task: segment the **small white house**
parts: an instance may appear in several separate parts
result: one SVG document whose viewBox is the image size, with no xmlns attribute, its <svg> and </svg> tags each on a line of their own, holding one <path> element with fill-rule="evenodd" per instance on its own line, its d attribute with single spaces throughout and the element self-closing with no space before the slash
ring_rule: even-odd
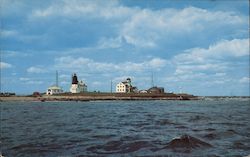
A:
<svg viewBox="0 0 250 157">
<path fill-rule="evenodd" d="M 47 89 L 46 94 L 46 95 L 50 95 L 63 93 L 63 91 L 61 87 L 55 86 L 51 86 Z"/>
</svg>

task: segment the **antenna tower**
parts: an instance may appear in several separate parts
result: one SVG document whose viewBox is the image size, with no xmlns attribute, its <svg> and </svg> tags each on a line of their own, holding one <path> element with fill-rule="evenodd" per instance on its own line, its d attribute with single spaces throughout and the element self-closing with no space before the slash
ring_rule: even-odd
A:
<svg viewBox="0 0 250 157">
<path fill-rule="evenodd" d="M 56 85 L 58 88 L 58 71 L 56 71 Z"/>
<path fill-rule="evenodd" d="M 154 87 L 154 86 L 153 73 L 152 71 L 151 76 L 151 86 Z"/>
<path fill-rule="evenodd" d="M 111 81 L 111 94 L 112 92 L 112 85 L 113 83 L 111 79 Z"/>
</svg>

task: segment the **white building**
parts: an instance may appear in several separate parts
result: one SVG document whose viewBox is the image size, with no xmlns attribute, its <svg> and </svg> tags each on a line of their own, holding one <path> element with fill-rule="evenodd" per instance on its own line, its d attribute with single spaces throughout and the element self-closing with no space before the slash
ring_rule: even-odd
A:
<svg viewBox="0 0 250 157">
<path fill-rule="evenodd" d="M 87 90 L 87 86 L 82 80 L 78 83 L 80 92 L 86 92 Z"/>
<path fill-rule="evenodd" d="M 86 92 L 87 90 L 87 85 L 82 81 L 78 82 L 78 80 L 76 74 L 75 74 L 73 75 L 72 76 L 72 84 L 70 90 L 71 93 L 77 93 Z"/>
<path fill-rule="evenodd" d="M 53 85 L 48 88 L 46 92 L 46 95 L 50 95 L 63 93 L 63 92 L 62 88 L 58 86 L 58 73 L 56 70 L 56 85 Z"/>
<path fill-rule="evenodd" d="M 50 95 L 63 93 L 63 91 L 61 87 L 54 85 L 55 86 L 51 86 L 47 89 L 46 94 L 46 95 Z"/>
<path fill-rule="evenodd" d="M 119 93 L 126 93 L 126 85 L 123 83 L 121 82 L 117 84 L 116 87 L 116 92 Z"/>
<path fill-rule="evenodd" d="M 131 84 L 131 79 L 129 78 L 127 78 L 126 81 L 120 82 L 116 85 L 116 93 L 129 93 L 133 92 L 133 86 Z"/>
</svg>

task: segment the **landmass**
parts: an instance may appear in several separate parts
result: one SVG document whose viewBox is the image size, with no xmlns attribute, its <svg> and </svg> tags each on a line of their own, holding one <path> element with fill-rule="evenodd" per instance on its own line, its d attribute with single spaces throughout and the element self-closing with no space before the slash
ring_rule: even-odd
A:
<svg viewBox="0 0 250 157">
<path fill-rule="evenodd" d="M 201 98 L 200 97 L 188 94 L 184 94 L 164 93 L 159 94 L 145 93 L 98 93 L 92 92 L 94 93 L 65 93 L 52 95 L 40 94 L 36 94 L 24 96 L 12 95 L 4 96 L 0 96 L 0 101 L 50 101 L 85 101 L 106 100 L 198 100 Z"/>
</svg>

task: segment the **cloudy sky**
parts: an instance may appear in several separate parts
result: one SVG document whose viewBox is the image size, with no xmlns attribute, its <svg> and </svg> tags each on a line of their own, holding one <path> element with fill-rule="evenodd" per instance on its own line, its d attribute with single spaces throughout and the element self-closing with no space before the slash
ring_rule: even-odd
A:
<svg viewBox="0 0 250 157">
<path fill-rule="evenodd" d="M 231 0 L 207 0 L 202 1 L 172 0 L 135 0 L 107 0 L 103 1 L 87 0 L 48 0 L 44 1 L 22 0 L 0 0 L 1 30 L 1 92 L 15 92 L 19 94 L 28 94 L 34 91 L 44 92 L 48 86 L 55 84 L 55 74 L 57 69 L 59 73 L 59 82 L 65 91 L 69 91 L 72 73 L 77 73 L 78 77 L 86 82 L 90 91 L 98 90 L 103 91 L 110 91 L 110 83 L 112 79 L 114 89 L 116 83 L 130 76 L 134 85 L 141 89 L 147 89 L 152 85 L 151 77 L 153 73 L 154 85 L 165 87 L 165 90 L 175 92 L 185 92 L 197 95 L 249 95 L 249 4 L 248 0 L 235 1 Z"/>
</svg>

